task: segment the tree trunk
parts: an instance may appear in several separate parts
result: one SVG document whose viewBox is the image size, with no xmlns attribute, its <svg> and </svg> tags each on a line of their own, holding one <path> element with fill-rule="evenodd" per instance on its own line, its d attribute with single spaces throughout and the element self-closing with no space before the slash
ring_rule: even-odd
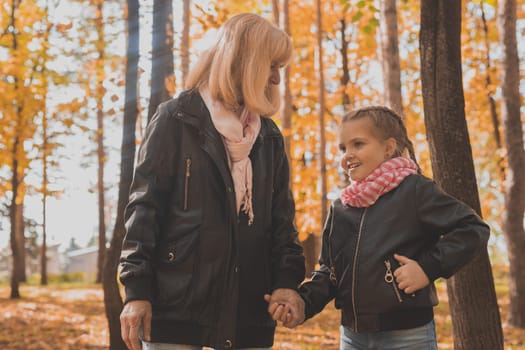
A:
<svg viewBox="0 0 525 350">
<path fill-rule="evenodd" d="M 98 162 L 97 181 L 98 203 L 98 244 L 97 273 L 96 282 L 101 284 L 103 275 L 104 261 L 106 250 L 106 236 L 105 213 L 105 197 L 104 174 L 105 157 L 104 140 L 104 124 L 103 99 L 105 94 L 103 84 L 105 77 L 104 67 L 105 53 L 103 11 L 103 0 L 98 0 L 97 5 L 97 18 L 95 19 L 97 35 L 97 49 L 98 53 L 97 66 L 97 86 L 96 90 L 97 106 L 97 132 L 96 136 L 97 144 L 97 156 Z"/>
<path fill-rule="evenodd" d="M 172 96 L 175 84 L 173 56 L 173 26 L 172 22 L 173 18 L 172 0 L 154 0 L 153 8 L 152 55 L 151 90 L 150 99 L 148 109 L 148 124 L 156 110 L 159 104 L 167 100 Z"/>
<path fill-rule="evenodd" d="M 11 159 L 12 163 L 11 168 L 12 173 L 11 182 L 11 186 L 12 196 L 10 206 L 10 242 L 12 253 L 12 259 L 11 288 L 10 298 L 15 299 L 20 298 L 19 285 L 19 274 L 18 274 L 20 263 L 19 248 L 17 242 L 17 210 L 19 209 L 17 204 L 18 200 L 20 180 L 19 177 L 19 166 L 18 155 L 21 147 L 19 134 L 22 122 L 22 111 L 18 104 L 16 113 L 17 119 L 17 123 L 15 127 L 15 132 L 13 144 L 11 152 Z M 18 45 L 18 41 L 15 21 L 16 19 L 15 14 L 18 4 L 17 2 L 13 0 L 11 6 L 11 10 L 10 19 L 12 30 L 11 29 L 13 51 L 16 52 Z M 15 76 L 14 86 L 17 91 L 19 87 L 18 78 Z"/>
<path fill-rule="evenodd" d="M 43 165 L 42 190 L 42 235 L 41 258 L 41 276 L 40 285 L 48 285 L 47 276 L 47 218 L 46 213 L 47 199 L 48 177 L 48 162 L 47 158 L 48 152 L 48 131 L 47 114 L 44 110 L 42 125 L 42 161 Z"/>
<path fill-rule="evenodd" d="M 25 191 L 24 180 L 24 176 L 19 175 L 19 187 L 17 197 L 19 198 L 17 202 L 16 219 L 17 222 L 16 227 L 16 234 L 18 254 L 19 261 L 17 270 L 18 276 L 18 281 L 23 282 L 27 282 L 26 269 L 26 247 L 25 230 L 24 211 Z"/>
<path fill-rule="evenodd" d="M 341 27 L 340 31 L 341 41 L 341 47 L 340 51 L 342 60 L 342 75 L 340 79 L 342 94 L 342 98 L 341 102 L 343 106 L 344 115 L 349 111 L 351 102 L 350 97 L 346 91 L 350 78 L 348 66 L 348 42 L 346 38 L 346 21 L 343 13 L 343 17 L 340 21 Z"/>
<path fill-rule="evenodd" d="M 183 87 L 186 82 L 189 70 L 189 58 L 190 36 L 190 25 L 191 13 L 190 6 L 191 0 L 183 0 L 183 22 L 181 44 L 181 63 L 182 77 L 182 81 Z"/>
<path fill-rule="evenodd" d="M 291 152 L 291 138 L 292 116 L 293 113 L 292 108 L 292 99 L 290 83 L 290 79 L 291 63 L 283 69 L 282 90 L 280 112 L 282 123 L 282 131 L 284 139 L 285 150 L 290 167 L 290 177 L 289 184 L 291 190 L 293 187 L 293 170 Z M 289 12 L 289 0 L 281 0 L 281 6 L 282 16 L 279 15 L 279 11 L 277 11 L 277 17 L 279 17 L 281 21 L 280 26 L 287 34 L 291 36 Z"/>
<path fill-rule="evenodd" d="M 404 118 L 404 114 L 402 102 L 400 71 L 400 63 L 399 56 L 397 19 L 396 0 L 384 0 L 380 2 L 380 12 L 381 20 L 380 20 L 382 68 L 383 72 L 384 90 L 384 103 L 391 108 L 397 113 Z"/>
<path fill-rule="evenodd" d="M 11 183 L 12 197 L 10 205 L 10 242 L 12 253 L 12 258 L 11 291 L 10 298 L 15 299 L 20 298 L 19 287 L 19 272 L 20 260 L 19 251 L 16 233 L 17 231 L 17 211 L 19 208 L 17 204 L 17 199 L 19 186 L 18 169 L 18 160 L 16 155 L 20 146 L 19 141 L 19 137 L 15 136 L 12 153 L 12 174 Z"/>
<path fill-rule="evenodd" d="M 276 24 L 278 27 L 280 24 L 280 17 L 279 4 L 279 0 L 273 0 L 271 1 L 272 7 L 272 17 L 275 25 Z"/>
<path fill-rule="evenodd" d="M 502 77 L 501 81 L 502 101 L 501 107 L 505 144 L 507 150 L 508 168 L 506 182 L 505 208 L 503 218 L 503 230 L 506 236 L 510 268 L 510 286 L 509 290 L 510 304 L 508 319 L 509 324 L 525 329 L 525 260 L 522 255 L 525 250 L 525 234 L 523 225 L 525 208 L 525 154 L 520 109 L 520 95 L 519 86 L 520 82 L 519 59 L 517 50 L 516 27 L 516 0 L 499 0 L 498 5 L 498 28 L 500 45 L 503 49 L 502 54 Z"/>
<path fill-rule="evenodd" d="M 326 167 L 326 155 L 325 119 L 324 114 L 325 106 L 324 67 L 323 63 L 322 30 L 322 15 L 321 0 L 316 0 L 316 26 L 317 30 L 316 36 L 317 42 L 316 42 L 318 78 L 318 87 L 319 115 L 318 119 L 319 123 L 319 164 L 320 182 L 321 214 L 321 222 L 325 222 L 327 215 L 327 190 Z M 315 254 L 315 250 L 314 252 L 305 251 L 305 255 Z M 306 266 L 306 270 L 311 271 L 314 265 L 312 266 Z"/>
<path fill-rule="evenodd" d="M 106 255 L 103 283 L 105 312 L 108 322 L 110 337 L 110 350 L 127 350 L 126 346 L 120 337 L 120 315 L 123 305 L 117 281 L 117 272 L 122 242 L 125 235 L 124 216 L 124 210 L 128 200 L 129 190 L 132 181 L 135 152 L 135 134 L 138 111 L 138 93 L 137 89 L 139 52 L 139 0 L 127 0 L 127 26 L 128 34 L 125 91 L 125 99 L 122 142 L 121 149 L 121 164 L 117 211 L 117 215 L 110 246 Z"/>
<path fill-rule="evenodd" d="M 465 117 L 462 81 L 460 42 L 461 16 L 461 1 L 445 1 L 423 0 L 421 10 L 420 44 L 424 114 L 433 172 L 436 182 L 448 193 L 471 206 L 475 210 L 480 214 L 480 206 L 471 149 Z M 454 333 L 455 350 L 494 350 L 503 349 L 503 337 L 492 273 L 487 250 L 483 250 L 474 260 L 448 280 L 447 286 Z"/>
</svg>

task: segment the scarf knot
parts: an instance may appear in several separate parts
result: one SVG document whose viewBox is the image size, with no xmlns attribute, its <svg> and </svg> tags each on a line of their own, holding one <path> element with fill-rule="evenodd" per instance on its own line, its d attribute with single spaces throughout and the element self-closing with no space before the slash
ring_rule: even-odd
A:
<svg viewBox="0 0 525 350">
<path fill-rule="evenodd" d="M 377 201 L 379 197 L 395 188 L 409 175 L 418 173 L 418 167 L 416 163 L 410 159 L 403 157 L 398 157 L 385 161 L 363 180 L 353 182 L 342 191 L 341 198 L 344 205 L 361 208 L 371 206 Z"/>
</svg>

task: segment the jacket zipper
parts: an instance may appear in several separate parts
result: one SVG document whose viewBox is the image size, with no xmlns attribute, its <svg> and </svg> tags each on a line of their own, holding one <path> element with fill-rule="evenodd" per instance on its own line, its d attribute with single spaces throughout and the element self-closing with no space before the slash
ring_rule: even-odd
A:
<svg viewBox="0 0 525 350">
<path fill-rule="evenodd" d="M 386 272 L 384 278 L 385 282 L 392 285 L 393 288 L 399 303 L 402 303 L 403 301 L 400 294 L 399 290 L 394 280 L 394 277 L 391 268 L 391 264 L 389 260 L 384 260 L 384 263 L 386 267 Z"/>
<path fill-rule="evenodd" d="M 184 198 L 184 210 L 187 210 L 188 206 L 189 185 L 189 182 L 191 174 L 191 158 L 188 157 L 186 160 L 186 168 L 185 179 Z"/>
<path fill-rule="evenodd" d="M 361 217 L 359 228 L 357 241 L 356 248 L 354 255 L 353 263 L 352 286 L 352 304 L 354 316 L 355 326 L 355 330 L 357 333 L 358 329 L 358 323 L 356 305 L 355 295 L 356 283 L 356 271 L 357 261 L 359 249 L 359 245 L 362 233 L 362 229 L 367 210 L 367 208 L 365 208 Z"/>
<path fill-rule="evenodd" d="M 337 285 L 337 279 L 335 271 L 335 266 L 333 261 L 331 245 L 331 238 L 333 230 L 333 223 L 335 214 L 335 210 L 333 210 L 331 219 L 330 224 L 330 231 L 328 239 L 328 249 L 330 264 L 330 271 L 329 278 L 333 285 Z"/>
</svg>

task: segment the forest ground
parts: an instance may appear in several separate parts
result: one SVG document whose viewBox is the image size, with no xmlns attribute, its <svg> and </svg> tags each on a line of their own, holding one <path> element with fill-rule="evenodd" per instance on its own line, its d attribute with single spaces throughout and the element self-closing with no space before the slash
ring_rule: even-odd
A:
<svg viewBox="0 0 525 350">
<path fill-rule="evenodd" d="M 44 287 L 33 285 L 23 285 L 20 290 L 23 298 L 15 301 L 9 299 L 9 285 L 0 285 L 0 350 L 106 350 L 108 346 L 107 322 L 104 314 L 102 287 L 95 285 L 61 283 Z M 323 312 L 296 329 L 291 330 L 278 326 L 274 349 L 294 350 L 299 349 L 312 350 L 319 349 L 334 350 L 339 348 L 339 327 L 340 315 L 331 302 Z M 505 350 L 525 350 L 525 331 L 508 326 L 505 321 L 509 306 L 508 289 L 508 269 L 500 266 L 494 268 L 494 273 L 499 306 L 502 317 L 505 345 Z M 440 280 L 437 284 L 440 303 L 435 309 L 435 316 L 439 349 L 453 349 L 452 327 L 449 312 L 445 281 Z"/>
</svg>

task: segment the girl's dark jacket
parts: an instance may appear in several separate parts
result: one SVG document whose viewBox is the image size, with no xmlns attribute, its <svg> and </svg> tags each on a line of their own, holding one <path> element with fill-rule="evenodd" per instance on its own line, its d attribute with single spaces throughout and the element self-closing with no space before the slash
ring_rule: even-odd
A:
<svg viewBox="0 0 525 350">
<path fill-rule="evenodd" d="M 261 118 L 261 129 L 250 155 L 253 168 L 253 195 L 254 223 L 248 226 L 246 213 L 237 214 L 232 179 L 222 138 L 213 125 L 208 111 L 200 95 L 192 91 L 182 93 L 178 98 L 162 104 L 148 125 L 140 150 L 125 216 L 127 231 L 122 250 L 120 280 L 125 286 L 126 302 L 133 300 L 148 300 L 152 303 L 153 315 L 151 331 L 151 342 L 192 344 L 224 349 L 243 347 L 270 347 L 273 343 L 275 324 L 267 310 L 268 306 L 263 296 L 277 288 L 296 288 L 304 278 L 304 259 L 294 226 L 294 203 L 288 186 L 289 168 L 280 131 L 270 118 Z"/>
<path fill-rule="evenodd" d="M 445 193 L 432 181 L 420 175 L 410 175 L 396 188 L 380 197 L 376 203 L 367 208 L 346 207 L 339 198 L 332 205 L 324 228 L 319 270 L 313 273 L 312 280 L 303 284 L 299 290 L 306 303 L 306 318 L 311 317 L 322 310 L 327 303 L 335 297 L 335 307 L 342 310 L 342 324 L 355 332 L 371 332 L 414 328 L 430 322 L 433 317 L 433 308 L 438 302 L 433 281 L 440 277 L 449 277 L 479 253 L 486 245 L 489 235 L 489 228 L 470 207 Z M 394 253 L 406 256 L 418 262 L 431 282 L 429 286 L 411 295 L 406 294 L 398 288 L 392 275 L 399 264 L 393 257 Z"/>
</svg>

